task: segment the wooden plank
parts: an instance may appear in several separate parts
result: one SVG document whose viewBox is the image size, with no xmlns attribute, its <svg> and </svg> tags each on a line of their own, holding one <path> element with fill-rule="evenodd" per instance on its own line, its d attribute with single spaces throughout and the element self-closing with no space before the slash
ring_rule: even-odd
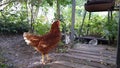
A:
<svg viewBox="0 0 120 68">
<path fill-rule="evenodd" d="M 80 57 L 84 57 L 88 60 L 92 60 L 90 61 L 94 60 L 92 61 L 96 60 L 95 61 L 97 60 L 98 62 L 102 62 L 110 64 L 115 64 L 115 61 L 117 60 L 114 59 L 102 56 L 99 56 L 87 54 L 81 54 L 75 53 L 77 54 L 73 53 L 71 55 L 79 56 Z"/>
<path fill-rule="evenodd" d="M 75 56 L 68 54 L 62 54 L 64 55 L 59 55 L 56 57 L 60 59 L 57 60 L 61 60 L 68 61 L 70 62 L 83 64 L 93 66 L 99 68 L 111 68 L 109 67 L 115 68 L 115 65 L 113 64 L 107 63 L 104 61 L 100 62 L 99 59 L 95 59 L 82 56 L 78 56 L 74 55 Z"/>
<path fill-rule="evenodd" d="M 62 68 L 97 68 L 92 66 L 87 65 L 74 63 L 66 61 L 56 61 L 54 62 L 53 63 L 51 68 L 59 68 L 57 67 Z"/>
<path fill-rule="evenodd" d="M 99 53 L 101 52 L 105 54 L 116 55 L 116 51 L 112 51 L 106 50 L 106 48 L 105 47 L 101 47 L 97 46 L 96 47 L 92 46 L 81 46 L 81 44 L 79 48 L 74 48 L 74 49 L 82 51 L 86 51 Z"/>
<path fill-rule="evenodd" d="M 85 56 L 98 59 L 103 60 L 109 60 L 113 62 L 117 61 L 116 60 L 115 58 L 107 57 L 106 57 L 102 55 L 98 56 L 98 55 L 87 54 L 83 53 L 71 53 L 72 55 L 76 55 Z"/>
<path fill-rule="evenodd" d="M 91 55 L 101 56 L 113 58 L 115 59 L 116 57 L 116 55 L 111 54 L 107 54 L 103 52 L 92 51 L 94 52 L 83 50 L 75 50 L 71 49 L 67 52 L 79 53 L 80 55 L 81 53 Z"/>
</svg>

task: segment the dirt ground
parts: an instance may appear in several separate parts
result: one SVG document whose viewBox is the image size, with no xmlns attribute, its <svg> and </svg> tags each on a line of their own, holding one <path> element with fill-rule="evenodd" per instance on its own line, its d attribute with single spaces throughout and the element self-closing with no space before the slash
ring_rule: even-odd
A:
<svg viewBox="0 0 120 68">
<path fill-rule="evenodd" d="M 0 35 L 0 64 L 1 62 L 6 64 L 9 66 L 6 68 L 29 68 L 30 65 L 37 63 L 39 63 L 41 59 L 41 55 L 36 51 L 33 49 L 34 48 L 28 45 L 24 42 L 23 37 L 22 35 Z M 55 58 L 55 54 L 54 56 L 55 53 L 50 53 L 50 55 L 49 53 L 50 57 Z M 105 46 L 104 48 L 107 48 L 107 50 L 111 50 L 114 51 L 115 49 L 116 48 L 111 49 Z M 76 48 L 79 48 L 79 45 L 76 44 Z M 1 59 L 1 55 L 2 57 L 4 59 Z"/>
<path fill-rule="evenodd" d="M 0 38 L 0 49 L 2 56 L 4 59 L 5 60 L 0 62 L 3 62 L 8 65 L 9 65 L 9 68 L 26 68 L 31 64 L 34 62 L 40 62 L 41 56 L 40 58 L 40 54 L 35 51 L 31 46 L 26 45 L 26 44 L 23 39 L 23 36 L 21 35 L 11 35 L 7 36 L 5 35 L 1 35 Z"/>
</svg>

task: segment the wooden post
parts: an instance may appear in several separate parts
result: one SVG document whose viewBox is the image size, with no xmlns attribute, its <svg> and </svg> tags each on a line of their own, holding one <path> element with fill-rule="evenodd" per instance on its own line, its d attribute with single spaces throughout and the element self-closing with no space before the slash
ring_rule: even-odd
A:
<svg viewBox="0 0 120 68">
<path fill-rule="evenodd" d="M 91 17 L 91 13 L 93 12 L 89 12 L 89 21 Z"/>
<path fill-rule="evenodd" d="M 116 59 L 117 68 L 120 68 L 120 5 L 119 7 L 119 22 L 118 33 L 118 37 L 117 50 L 117 61 Z"/>
<path fill-rule="evenodd" d="M 108 23 L 110 23 L 110 11 L 108 9 Z"/>
<path fill-rule="evenodd" d="M 72 20 L 71 31 L 71 35 L 70 40 L 71 38 L 71 43 L 73 43 L 74 39 L 74 29 L 75 17 L 75 11 L 76 1 L 74 0 L 72 0 Z"/>
<path fill-rule="evenodd" d="M 80 40 L 80 36 L 82 33 L 82 27 L 83 29 L 84 22 L 86 15 L 87 11 L 85 9 L 83 16 L 82 23 L 79 30 L 79 38 Z"/>
</svg>

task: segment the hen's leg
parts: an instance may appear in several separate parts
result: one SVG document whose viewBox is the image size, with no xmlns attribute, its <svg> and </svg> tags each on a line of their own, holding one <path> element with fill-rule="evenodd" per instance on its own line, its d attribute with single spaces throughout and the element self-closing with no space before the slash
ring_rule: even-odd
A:
<svg viewBox="0 0 120 68">
<path fill-rule="evenodd" d="M 46 54 L 46 57 L 48 61 L 50 59 L 48 54 Z"/>
<path fill-rule="evenodd" d="M 41 63 L 44 64 L 45 64 L 44 58 L 45 60 L 44 56 L 46 55 L 42 54 L 42 58 Z"/>
<path fill-rule="evenodd" d="M 48 56 L 50 55 L 46 54 L 47 61 L 50 62 L 53 60 Z"/>
</svg>

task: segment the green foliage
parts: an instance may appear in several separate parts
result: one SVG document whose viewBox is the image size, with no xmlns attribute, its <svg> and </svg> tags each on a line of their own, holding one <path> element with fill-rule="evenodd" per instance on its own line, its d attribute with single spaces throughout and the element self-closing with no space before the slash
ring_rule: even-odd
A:
<svg viewBox="0 0 120 68">
<path fill-rule="evenodd" d="M 55 0 L 46 0 L 49 5 L 52 6 L 53 5 L 53 1 Z"/>
<path fill-rule="evenodd" d="M 39 7 L 41 2 L 41 0 L 30 0 L 29 4 L 33 5 L 34 6 Z"/>
<path fill-rule="evenodd" d="M 95 15 L 97 14 L 92 15 L 91 19 L 90 20 L 86 19 L 85 20 L 84 26 L 82 30 L 82 35 L 90 35 L 98 37 L 102 37 L 108 39 L 108 40 L 113 42 L 113 41 L 117 40 L 117 33 L 118 29 L 116 28 L 118 28 L 118 24 L 116 18 L 117 14 L 115 12 L 113 15 L 113 19 L 108 22 L 108 17 L 106 16 L 102 17 L 104 16 Z"/>
<path fill-rule="evenodd" d="M 58 0 L 60 4 L 64 6 L 68 5 L 72 3 L 72 0 Z"/>
<path fill-rule="evenodd" d="M 71 14 L 72 10 L 71 9 L 70 10 L 71 6 L 65 6 L 67 7 L 62 6 L 61 11 L 62 14 L 60 15 L 61 25 L 61 31 L 63 31 L 63 33 L 66 32 L 70 32 L 71 19 Z"/>
<path fill-rule="evenodd" d="M 1 63 L 0 64 L 0 68 L 8 68 L 8 65 Z"/>
<path fill-rule="evenodd" d="M 10 11 L 3 10 L 2 12 L 1 10 L 0 19 L 0 33 L 22 33 L 26 31 L 28 31 L 29 25 L 27 23 L 27 13 L 26 15 L 25 11 L 20 11 L 8 10 Z"/>
<path fill-rule="evenodd" d="M 50 30 L 50 24 L 48 23 L 43 22 L 44 20 L 45 22 L 45 20 L 41 18 L 42 19 L 37 19 L 35 24 L 34 22 L 34 29 L 38 34 L 42 35 L 46 33 Z"/>
<path fill-rule="evenodd" d="M 0 25 L 0 33 L 4 34 L 5 32 L 5 34 L 10 33 L 12 34 L 17 33 L 22 33 L 28 31 L 28 25 L 25 23 L 21 23 L 17 22 L 19 23 L 0 23 L 1 27 Z"/>
<path fill-rule="evenodd" d="M 101 36 L 102 34 L 103 28 L 102 30 L 103 26 L 102 28 L 103 25 L 102 25 L 104 22 L 104 20 L 102 19 L 103 18 L 98 15 L 94 15 L 94 17 L 93 15 L 91 20 L 85 20 L 85 23 L 84 30 L 90 29 L 89 30 L 89 34 L 92 35 L 96 35 Z M 87 28 L 88 29 L 86 29 L 86 28 Z M 87 32 L 88 31 L 86 31 L 86 32 Z"/>
<path fill-rule="evenodd" d="M 53 6 L 53 4 L 55 4 L 57 0 L 43 0 L 42 3 L 42 5 L 47 5 L 50 4 L 48 5 Z M 66 6 L 67 5 L 72 3 L 72 0 L 58 0 L 60 5 Z"/>
<path fill-rule="evenodd" d="M 118 26 L 118 22 L 117 22 L 115 17 L 116 15 L 115 13 L 113 19 L 109 22 L 105 22 L 103 28 L 104 34 L 106 37 L 108 39 L 112 41 L 113 40 L 117 40 L 117 34 L 118 28 L 117 30 Z"/>
</svg>

